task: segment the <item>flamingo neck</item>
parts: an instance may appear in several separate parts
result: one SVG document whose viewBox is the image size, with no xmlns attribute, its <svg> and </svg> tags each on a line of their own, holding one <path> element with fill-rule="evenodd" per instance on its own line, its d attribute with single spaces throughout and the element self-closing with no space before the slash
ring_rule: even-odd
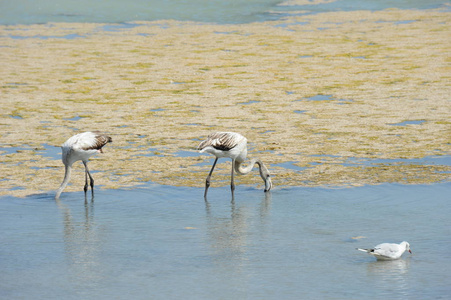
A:
<svg viewBox="0 0 451 300">
<path fill-rule="evenodd" d="M 59 197 L 67 185 L 69 181 L 71 173 L 71 166 L 67 165 L 65 165 L 65 174 L 64 179 L 61 185 L 57 191 L 55 198 L 55 199 L 59 199 Z"/>
<path fill-rule="evenodd" d="M 272 187 L 272 183 L 270 177 L 269 171 L 260 159 L 255 158 L 250 161 L 246 167 L 242 166 L 243 161 L 237 162 L 239 161 L 235 161 L 234 168 L 237 173 L 241 175 L 243 175 L 247 174 L 252 171 L 253 168 L 255 164 L 258 164 L 259 168 L 260 177 L 261 177 L 265 184 L 265 192 L 269 191 Z"/>
<path fill-rule="evenodd" d="M 235 161 L 235 170 L 238 174 L 243 175 L 245 175 L 251 172 L 255 164 L 258 164 L 260 171 L 261 174 L 261 168 L 263 164 L 259 159 L 255 158 L 248 163 L 246 167 L 244 165 L 243 167 L 243 162 L 241 162 Z"/>
</svg>

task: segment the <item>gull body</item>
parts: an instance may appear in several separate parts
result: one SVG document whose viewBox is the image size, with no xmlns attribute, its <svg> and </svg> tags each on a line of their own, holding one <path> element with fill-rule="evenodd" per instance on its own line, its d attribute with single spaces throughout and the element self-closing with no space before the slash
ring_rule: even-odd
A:
<svg viewBox="0 0 451 300">
<path fill-rule="evenodd" d="M 200 153 L 208 153 L 214 155 L 216 158 L 208 176 L 207 175 L 204 197 L 206 198 L 209 186 L 210 186 L 210 179 L 218 159 L 221 158 L 228 158 L 232 159 L 231 182 L 231 189 L 233 194 L 235 189 L 234 178 L 234 171 L 241 175 L 244 175 L 252 171 L 255 164 L 258 164 L 260 175 L 265 184 L 265 192 L 269 191 L 272 187 L 272 184 L 269 171 L 260 159 L 253 158 L 247 166 L 243 166 L 247 156 L 247 139 L 239 133 L 231 132 L 217 132 L 209 135 L 206 140 L 203 141 L 199 144 L 198 149 Z"/>
<path fill-rule="evenodd" d="M 392 260 L 399 259 L 405 251 L 412 253 L 410 247 L 410 243 L 404 241 L 399 244 L 389 243 L 383 243 L 378 245 L 373 248 L 369 249 L 365 249 L 357 248 L 357 250 L 362 251 L 374 256 L 378 260 Z"/>
<path fill-rule="evenodd" d="M 69 182 L 73 163 L 79 160 L 83 162 L 85 169 L 85 183 L 84 190 L 86 195 L 88 188 L 88 178 L 89 176 L 92 194 L 94 194 L 94 180 L 89 171 L 87 164 L 90 157 L 98 153 L 103 153 L 102 149 L 107 143 L 112 142 L 111 137 L 96 131 L 92 132 L 86 132 L 75 135 L 70 138 L 61 146 L 62 150 L 62 161 L 65 166 L 65 174 L 64 179 L 60 187 L 56 193 L 55 199 L 59 199 L 62 192 Z"/>
</svg>

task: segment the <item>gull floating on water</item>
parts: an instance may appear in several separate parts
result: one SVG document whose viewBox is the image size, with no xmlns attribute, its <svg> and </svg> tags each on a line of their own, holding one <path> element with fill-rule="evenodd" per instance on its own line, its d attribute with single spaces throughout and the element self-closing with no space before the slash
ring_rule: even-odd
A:
<svg viewBox="0 0 451 300">
<path fill-rule="evenodd" d="M 399 244 L 389 243 L 383 243 L 378 245 L 371 249 L 365 249 L 357 248 L 357 250 L 362 251 L 374 256 L 378 260 L 394 260 L 400 258 L 405 251 L 412 253 L 410 249 L 410 245 L 408 242 L 404 241 Z"/>
</svg>

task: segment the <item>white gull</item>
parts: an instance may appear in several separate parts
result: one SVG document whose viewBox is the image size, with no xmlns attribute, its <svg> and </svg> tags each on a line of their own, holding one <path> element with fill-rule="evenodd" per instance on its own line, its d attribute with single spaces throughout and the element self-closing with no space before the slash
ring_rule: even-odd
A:
<svg viewBox="0 0 451 300">
<path fill-rule="evenodd" d="M 357 250 L 362 251 L 374 256 L 378 260 L 392 260 L 399 259 L 406 250 L 412 253 L 410 249 L 410 243 L 404 241 L 399 244 L 389 243 L 383 243 L 376 246 L 374 248 L 368 249 L 357 248 Z"/>
</svg>

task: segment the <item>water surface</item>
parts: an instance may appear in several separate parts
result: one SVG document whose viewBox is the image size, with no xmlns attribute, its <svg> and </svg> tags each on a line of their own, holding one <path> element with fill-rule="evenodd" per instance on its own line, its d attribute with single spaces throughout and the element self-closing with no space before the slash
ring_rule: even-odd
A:
<svg viewBox="0 0 451 300">
<path fill-rule="evenodd" d="M 51 22 L 83 22 L 106 23 L 123 23 L 137 21 L 171 20 L 205 22 L 225 24 L 231 24 L 255 22 L 259 22 L 278 19 L 294 12 L 302 11 L 301 14 L 307 14 L 334 11 L 378 10 L 390 8 L 411 9 L 426 9 L 441 8 L 449 11 L 448 1 L 440 0 L 430 0 L 426 1 L 414 0 L 407 1 L 401 0 L 340 0 L 316 5 L 313 0 L 307 5 L 281 5 L 285 1 L 269 0 L 230 0 L 226 1 L 216 0 L 168 0 L 164 1 L 146 0 L 111 0 L 97 1 L 81 0 L 77 1 L 67 0 L 54 1 L 50 0 L 16 0 L 14 1 L 0 1 L 0 24 L 35 24 Z"/>
<path fill-rule="evenodd" d="M 0 293 L 4 299 L 113 299 L 126 297 L 132 299 L 417 299 L 445 299 L 451 294 L 450 279 L 451 207 L 449 203 L 450 183 L 427 185 L 405 185 L 389 184 L 342 189 L 308 188 L 277 188 L 268 195 L 255 188 L 238 185 L 233 202 L 228 187 L 218 188 L 212 184 L 208 201 L 204 201 L 202 188 L 175 187 L 151 185 L 131 190 L 97 190 L 94 203 L 89 197 L 85 204 L 83 192 L 63 193 L 60 202 L 54 202 L 52 193 L 20 198 L 0 197 L 0 270 Z M 401 260 L 389 262 L 376 262 L 374 258 L 355 250 L 356 247 L 370 247 L 382 242 L 399 242 L 403 240 L 410 242 L 413 254 L 405 254 Z"/>
</svg>

